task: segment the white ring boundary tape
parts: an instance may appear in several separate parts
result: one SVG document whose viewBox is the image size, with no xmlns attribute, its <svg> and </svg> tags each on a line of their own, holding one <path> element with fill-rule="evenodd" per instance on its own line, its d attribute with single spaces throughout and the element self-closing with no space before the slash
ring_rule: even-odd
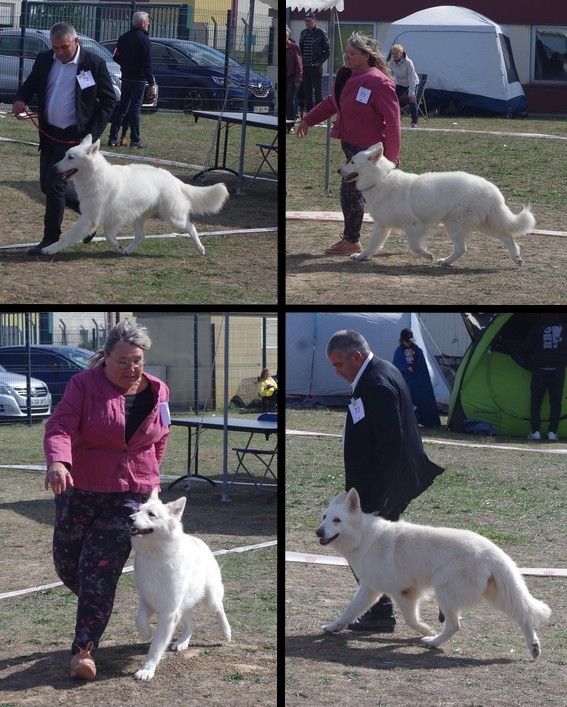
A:
<svg viewBox="0 0 567 707">
<path fill-rule="evenodd" d="M 30 588 L 0 593 L 0 600 L 29 594 L 61 586 L 63 586 L 63 582 L 57 582 Z M 251 545 L 228 549 L 222 549 L 213 551 L 213 555 L 224 555 L 234 553 L 241 553 L 249 551 L 273 546 L 277 545 L 277 540 L 273 540 Z M 128 573 L 134 570 L 134 566 L 130 566 L 123 568 L 122 573 Z"/>
<path fill-rule="evenodd" d="M 277 227 L 263 227 L 261 228 L 224 230 L 224 231 L 203 232 L 199 233 L 199 237 L 205 237 L 255 233 L 260 233 L 277 232 Z M 180 237 L 183 238 L 192 238 L 188 233 L 171 233 L 169 234 L 162 234 L 146 235 L 144 239 L 159 239 Z M 23 243 L 21 244 L 13 244 L 0 246 L 0 250 L 10 250 L 28 248 L 36 243 Z M 102 242 L 106 241 L 105 236 L 95 236 L 92 242 Z M 135 237 L 132 235 L 126 236 L 118 236 L 116 240 L 131 240 Z M 81 244 L 79 242 L 75 245 Z"/>
<path fill-rule="evenodd" d="M 348 566 L 348 562 L 342 557 L 303 553 L 291 551 L 286 551 L 285 556 L 286 562 L 295 562 L 311 564 L 317 564 L 341 566 Z M 555 568 L 519 568 L 521 573 L 524 575 L 536 576 L 567 577 L 567 569 Z"/>
<path fill-rule="evenodd" d="M 501 444 L 486 444 L 427 438 L 421 440 L 426 443 L 453 446 L 488 449 L 493 449 L 505 451 L 516 451 L 534 453 L 545 453 L 562 455 L 567 454 L 567 449 L 563 448 L 555 448 L 544 445 L 536 448 L 532 447 L 524 447 Z M 286 435 L 309 436 L 332 437 L 342 439 L 342 435 L 334 433 L 324 433 L 308 431 L 292 430 L 286 430 Z"/>
<path fill-rule="evenodd" d="M 342 212 L 323 211 L 286 211 L 286 220 L 305 220 L 309 221 L 313 220 L 322 221 L 343 221 L 343 216 Z M 534 229 L 528 233 L 535 235 L 543 235 L 559 237 L 567 237 L 567 231 L 557 231 L 538 229 Z M 373 223 L 373 219 L 365 212 L 363 219 L 364 223 Z"/>
<path fill-rule="evenodd" d="M 154 164 L 179 167 L 187 169 L 194 169 L 198 171 L 204 170 L 206 166 L 169 160 L 158 158 L 148 157 L 141 155 L 131 155 L 123 153 L 116 153 L 100 150 L 101 154 L 105 156 L 132 161 L 145 162 Z M 33 146 L 38 146 L 39 143 L 4 137 L 0 136 L 0 142 L 8 142 Z M 275 182 L 275 178 L 256 176 L 256 180 Z M 242 177 L 252 179 L 253 175 L 249 174 L 243 173 Z"/>
</svg>

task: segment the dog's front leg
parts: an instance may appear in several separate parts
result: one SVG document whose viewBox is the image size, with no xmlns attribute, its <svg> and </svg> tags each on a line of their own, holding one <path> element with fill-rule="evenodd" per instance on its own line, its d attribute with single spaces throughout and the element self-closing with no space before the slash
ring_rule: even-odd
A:
<svg viewBox="0 0 567 707">
<path fill-rule="evenodd" d="M 135 678 L 144 681 L 152 680 L 155 670 L 171 640 L 176 623 L 177 617 L 176 612 L 165 614 L 159 614 L 157 624 L 152 642 L 144 665 L 135 674 Z"/>
<path fill-rule="evenodd" d="M 333 633 L 338 632 L 346 628 L 348 624 L 354 621 L 375 603 L 382 594 L 363 585 L 360 585 L 358 590 L 355 594 L 352 599 L 335 622 L 322 626 L 323 631 L 327 633 Z"/>
<path fill-rule="evenodd" d="M 362 252 L 353 254 L 349 257 L 356 260 L 366 260 L 378 250 L 382 249 L 390 233 L 390 229 L 379 225 L 375 223 L 369 243 Z"/>
<path fill-rule="evenodd" d="M 42 253 L 46 255 L 53 255 L 61 250 L 70 246 L 75 243 L 80 242 L 84 238 L 92 233 L 96 230 L 96 225 L 92 220 L 81 217 L 60 240 L 53 244 L 42 249 Z"/>
</svg>

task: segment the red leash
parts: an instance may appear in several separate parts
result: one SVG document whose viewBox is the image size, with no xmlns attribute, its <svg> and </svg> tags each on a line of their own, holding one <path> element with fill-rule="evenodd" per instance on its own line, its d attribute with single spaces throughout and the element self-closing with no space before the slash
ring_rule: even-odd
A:
<svg viewBox="0 0 567 707">
<path fill-rule="evenodd" d="M 62 144 L 77 145 L 81 141 L 77 139 L 71 140 L 64 140 L 53 137 L 42 129 L 36 119 L 39 119 L 39 114 L 26 111 L 15 116 L 15 117 L 20 120 L 30 119 L 37 129 L 40 134 L 48 138 L 50 141 Z"/>
</svg>

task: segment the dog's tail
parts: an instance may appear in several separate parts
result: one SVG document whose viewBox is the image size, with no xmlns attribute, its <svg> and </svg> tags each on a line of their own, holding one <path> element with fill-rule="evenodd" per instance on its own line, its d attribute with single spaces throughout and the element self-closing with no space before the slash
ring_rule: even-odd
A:
<svg viewBox="0 0 567 707">
<path fill-rule="evenodd" d="M 215 213 L 219 212 L 224 204 L 229 195 L 229 193 L 224 183 L 218 183 L 211 186 L 201 187 L 184 184 L 182 189 L 190 203 L 190 209 L 191 213 L 197 215 Z"/>
<path fill-rule="evenodd" d="M 489 211 L 488 218 L 490 228 L 496 235 L 508 234 L 514 236 L 520 236 L 525 235 L 535 227 L 536 221 L 532 213 L 529 205 L 524 207 L 518 215 L 515 215 L 503 201 L 501 204 L 496 205 Z"/>
<path fill-rule="evenodd" d="M 548 605 L 532 596 L 518 568 L 510 558 L 504 555 L 499 558 L 494 564 L 491 575 L 485 593 L 485 597 L 498 608 L 505 612 L 521 626 L 528 626 L 533 627 L 549 619 L 551 615 L 551 610 Z"/>
</svg>

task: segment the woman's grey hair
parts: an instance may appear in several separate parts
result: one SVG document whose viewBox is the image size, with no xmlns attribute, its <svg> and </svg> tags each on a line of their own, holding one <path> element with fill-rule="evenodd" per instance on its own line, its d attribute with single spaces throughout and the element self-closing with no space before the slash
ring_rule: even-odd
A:
<svg viewBox="0 0 567 707">
<path fill-rule="evenodd" d="M 146 327 L 138 326 L 134 319 L 125 319 L 116 324 L 109 332 L 104 347 L 93 355 L 89 361 L 89 366 L 92 368 L 102 363 L 105 355 L 109 355 L 116 344 L 121 341 L 146 351 L 150 348 L 152 343 L 147 331 Z"/>
<path fill-rule="evenodd" d="M 340 330 L 335 333 L 328 342 L 327 349 L 327 358 L 332 352 L 337 351 L 343 355 L 357 351 L 367 355 L 370 353 L 370 348 L 365 338 L 358 332 L 351 330 Z"/>
<path fill-rule="evenodd" d="M 50 39 L 60 39 L 67 36 L 72 40 L 77 39 L 77 33 L 73 25 L 66 22 L 59 22 L 52 26 L 50 33 Z"/>
<path fill-rule="evenodd" d="M 383 73 L 391 77 L 391 71 L 385 58 L 378 48 L 376 40 L 369 36 L 354 32 L 351 35 L 347 41 L 349 43 L 356 49 L 369 56 L 367 65 L 376 67 Z"/>
<path fill-rule="evenodd" d="M 141 27 L 142 21 L 148 19 L 149 19 L 149 14 L 147 12 L 139 11 L 138 11 L 133 14 L 132 19 L 132 23 L 134 27 Z"/>
</svg>

